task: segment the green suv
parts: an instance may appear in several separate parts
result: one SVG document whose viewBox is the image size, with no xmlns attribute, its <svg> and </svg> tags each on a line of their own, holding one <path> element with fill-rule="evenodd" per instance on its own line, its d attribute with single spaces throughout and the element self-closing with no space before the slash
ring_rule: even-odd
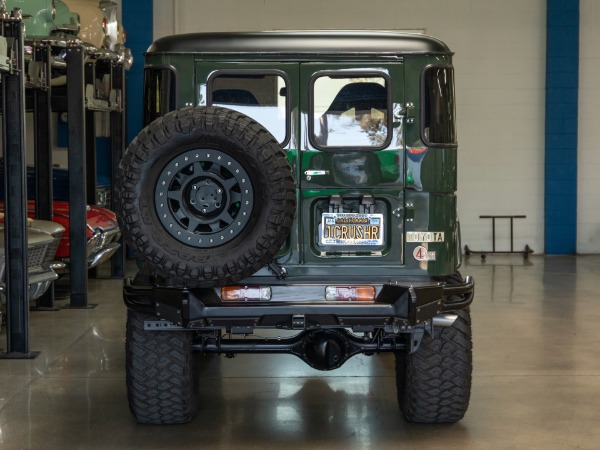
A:
<svg viewBox="0 0 600 450">
<path fill-rule="evenodd" d="M 470 306 L 475 282 L 458 274 L 461 258 L 456 203 L 457 151 L 452 53 L 444 43 L 431 37 L 393 32 L 305 31 L 248 33 L 200 33 L 165 37 L 153 42 L 145 56 L 144 107 L 145 128 L 133 140 L 120 164 L 117 182 L 118 216 L 128 244 L 135 249 L 142 265 L 135 279 L 125 281 L 124 297 L 127 308 L 127 384 L 130 409 L 141 423 L 179 423 L 191 420 L 198 407 L 198 376 L 193 354 L 292 353 L 317 370 L 334 370 L 355 354 L 395 353 L 399 408 L 408 421 L 432 423 L 460 421 L 469 403 L 472 370 Z"/>
</svg>

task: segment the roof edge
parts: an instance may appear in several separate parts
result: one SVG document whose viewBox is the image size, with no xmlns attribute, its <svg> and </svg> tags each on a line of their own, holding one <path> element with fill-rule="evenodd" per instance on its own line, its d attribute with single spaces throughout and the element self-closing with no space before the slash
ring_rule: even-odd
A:
<svg viewBox="0 0 600 450">
<path fill-rule="evenodd" d="M 283 55 L 302 54 L 333 54 L 337 55 L 386 54 L 447 54 L 452 53 L 447 45 L 438 39 L 420 34 L 392 31 L 327 31 L 308 30 L 302 31 L 227 32 L 195 33 L 166 36 L 155 40 L 148 49 L 146 53 L 190 53 L 235 54 L 279 54 Z"/>
</svg>

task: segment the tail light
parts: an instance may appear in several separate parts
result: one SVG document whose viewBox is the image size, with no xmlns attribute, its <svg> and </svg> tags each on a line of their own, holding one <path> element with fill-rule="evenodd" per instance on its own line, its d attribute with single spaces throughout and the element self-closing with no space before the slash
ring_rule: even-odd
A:
<svg viewBox="0 0 600 450">
<path fill-rule="evenodd" d="M 375 286 L 326 286 L 325 299 L 328 301 L 350 301 L 373 302 L 375 299 Z"/>
<path fill-rule="evenodd" d="M 222 301 L 227 302 L 261 301 L 270 301 L 272 295 L 270 286 L 248 285 L 246 286 L 229 286 L 221 288 L 221 297 Z"/>
<path fill-rule="evenodd" d="M 106 18 L 103 18 L 102 24 L 102 28 L 105 35 L 107 34 L 108 22 Z"/>
</svg>

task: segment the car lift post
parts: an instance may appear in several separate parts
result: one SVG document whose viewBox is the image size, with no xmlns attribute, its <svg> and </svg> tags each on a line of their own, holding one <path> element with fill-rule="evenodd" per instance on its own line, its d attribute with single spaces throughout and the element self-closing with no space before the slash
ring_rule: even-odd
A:
<svg viewBox="0 0 600 450">
<path fill-rule="evenodd" d="M 51 129 L 51 51 L 50 44 L 36 44 L 33 48 L 34 61 L 42 63 L 44 68 L 42 86 L 35 88 L 33 93 L 34 105 L 34 128 L 35 187 L 36 191 L 35 216 L 39 219 L 53 221 L 53 199 Z M 39 311 L 55 311 L 59 309 L 54 306 L 54 283 L 51 284 L 47 291 L 36 300 L 36 305 L 33 309 Z"/>
<path fill-rule="evenodd" d="M 111 146 L 111 200 L 110 209 L 114 211 L 116 198 L 115 185 L 115 180 L 119 164 L 123 155 L 124 150 L 126 125 L 125 120 L 126 88 L 124 67 L 122 63 L 117 63 L 112 65 L 112 74 L 111 78 L 114 89 L 120 89 L 121 95 L 119 108 L 110 112 Z M 123 236 L 121 236 L 120 241 L 121 245 L 111 260 L 111 269 L 113 277 L 123 277 L 125 274 L 125 255 L 126 251 Z"/>
<path fill-rule="evenodd" d="M 86 244 L 87 215 L 86 206 L 86 151 L 85 147 L 86 141 L 84 82 L 84 48 L 80 45 L 67 47 L 67 87 L 68 144 L 69 194 L 70 216 L 69 220 L 70 232 L 70 285 L 71 291 L 69 308 L 86 308 L 93 307 L 87 303 L 88 279 Z"/>
<path fill-rule="evenodd" d="M 16 9 L 8 18 L 6 14 L 0 18 L 2 36 L 11 42 L 9 54 L 12 60 L 10 70 L 1 74 L 2 82 L 3 142 L 5 173 L 5 250 L 6 268 L 5 275 L 7 311 L 7 349 L 0 357 L 6 359 L 33 359 L 40 353 L 29 351 L 29 318 L 27 264 L 27 230 L 26 217 L 27 209 L 26 198 L 25 131 L 24 45 L 23 41 L 24 31 L 20 10 Z"/>
</svg>

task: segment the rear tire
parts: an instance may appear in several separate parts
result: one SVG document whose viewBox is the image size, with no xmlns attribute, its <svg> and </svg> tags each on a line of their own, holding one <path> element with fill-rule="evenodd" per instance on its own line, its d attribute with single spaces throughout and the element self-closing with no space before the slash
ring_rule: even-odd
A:
<svg viewBox="0 0 600 450">
<path fill-rule="evenodd" d="M 396 353 L 396 376 L 399 406 L 406 420 L 411 422 L 430 423 L 453 423 L 463 418 L 469 403 L 472 374 L 472 344 L 470 315 L 468 310 L 456 311 L 458 318 L 451 327 L 435 327 L 433 338 L 426 333 L 417 351 L 413 353 L 400 352 Z"/>
<path fill-rule="evenodd" d="M 139 423 L 152 424 L 173 424 L 189 422 L 198 410 L 198 390 L 199 374 L 192 357 L 192 332 L 184 331 L 144 331 L 144 319 L 153 317 L 128 309 L 127 322 L 126 359 L 126 371 L 128 399 L 131 412 Z"/>
</svg>

